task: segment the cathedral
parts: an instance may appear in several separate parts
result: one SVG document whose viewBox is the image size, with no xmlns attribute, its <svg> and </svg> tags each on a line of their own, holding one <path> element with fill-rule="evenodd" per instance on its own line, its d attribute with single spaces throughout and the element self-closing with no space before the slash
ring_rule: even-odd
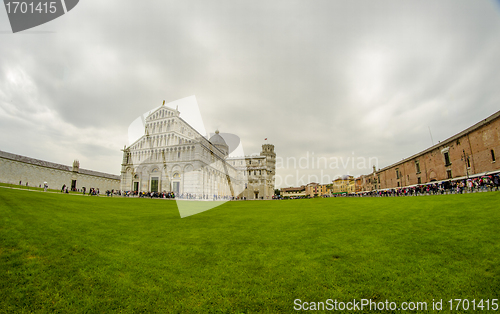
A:
<svg viewBox="0 0 500 314">
<path fill-rule="evenodd" d="M 135 192 L 174 192 L 177 198 L 201 199 L 205 200 L 238 198 L 243 199 L 271 199 L 274 194 L 276 155 L 274 151 L 274 145 L 264 143 L 260 155 L 244 156 L 229 156 L 231 150 L 224 137 L 228 138 L 232 134 L 220 134 L 218 130 L 210 137 L 204 137 L 194 128 L 181 118 L 179 110 L 170 108 L 164 104 L 149 114 L 144 121 L 145 125 L 144 135 L 123 150 L 123 159 L 121 173 L 121 190 Z"/>
</svg>

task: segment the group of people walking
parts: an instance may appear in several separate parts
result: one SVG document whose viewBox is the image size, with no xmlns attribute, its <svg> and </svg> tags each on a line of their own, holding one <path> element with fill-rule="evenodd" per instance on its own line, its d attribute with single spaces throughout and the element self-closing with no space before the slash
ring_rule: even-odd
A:
<svg viewBox="0 0 500 314">
<path fill-rule="evenodd" d="M 161 192 L 148 192 L 128 191 L 123 192 L 123 196 L 130 197 L 136 196 L 140 198 L 156 198 L 175 199 L 173 198 L 179 199 L 202 200 L 235 200 L 236 198 L 228 196 L 210 195 L 200 195 L 189 193 L 183 193 L 165 192 L 167 191 Z"/>
<path fill-rule="evenodd" d="M 492 175 L 460 180 L 449 180 L 436 183 L 430 182 L 432 183 L 423 184 L 407 187 L 387 189 L 365 192 L 353 193 L 346 195 L 350 197 L 378 197 L 401 196 L 437 195 L 448 194 L 458 194 L 479 192 L 494 191 L 500 190 L 500 179 L 498 174 Z"/>
</svg>

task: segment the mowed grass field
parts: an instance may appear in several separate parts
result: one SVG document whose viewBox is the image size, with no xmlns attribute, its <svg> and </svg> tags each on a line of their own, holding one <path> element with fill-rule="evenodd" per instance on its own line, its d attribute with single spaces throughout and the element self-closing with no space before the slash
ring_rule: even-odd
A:
<svg viewBox="0 0 500 314">
<path fill-rule="evenodd" d="M 500 192 L 464 195 L 388 198 L 341 198 L 305 200 L 228 202 L 207 212 L 181 219 L 174 201 L 161 200 L 95 197 L 22 191 L 0 188 L 0 312 L 123 313 L 151 312 L 250 313 L 262 312 L 277 313 L 294 312 L 294 300 L 310 301 L 369 299 L 376 301 L 427 301 L 430 305 L 433 299 L 491 299 L 500 298 Z"/>
</svg>

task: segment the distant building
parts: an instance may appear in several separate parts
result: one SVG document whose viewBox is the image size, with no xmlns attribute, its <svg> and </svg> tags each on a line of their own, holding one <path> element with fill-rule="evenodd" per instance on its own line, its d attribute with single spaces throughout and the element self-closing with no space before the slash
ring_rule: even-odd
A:
<svg viewBox="0 0 500 314">
<path fill-rule="evenodd" d="M 299 187 L 295 187 L 281 188 L 280 190 L 280 194 L 282 198 L 293 197 L 305 197 L 306 195 L 306 187 L 307 186 L 303 185 Z"/>
<path fill-rule="evenodd" d="M 328 194 L 329 190 L 328 185 L 324 184 L 314 183 L 310 183 L 306 185 L 305 192 L 309 197 L 313 197 L 322 196 Z"/>
<path fill-rule="evenodd" d="M 336 194 L 353 193 L 355 192 L 355 181 L 353 176 L 349 175 L 348 175 L 336 179 L 332 181 L 332 194 Z"/>
<path fill-rule="evenodd" d="M 378 185 L 377 186 L 378 177 L 373 173 L 376 173 L 376 169 L 374 165 L 373 167 L 373 172 L 372 174 L 362 175 L 356 178 L 355 181 L 355 192 L 364 192 L 376 190 Z"/>
<path fill-rule="evenodd" d="M 356 178 L 355 179 L 355 192 L 361 192 L 363 188 L 363 183 L 365 179 L 365 176 L 363 175 Z"/>
</svg>

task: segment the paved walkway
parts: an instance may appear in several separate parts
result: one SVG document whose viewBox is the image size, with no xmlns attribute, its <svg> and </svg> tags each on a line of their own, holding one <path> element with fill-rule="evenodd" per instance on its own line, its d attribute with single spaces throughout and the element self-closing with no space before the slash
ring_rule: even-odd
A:
<svg viewBox="0 0 500 314">
<path fill-rule="evenodd" d="M 50 193 L 55 194 L 75 195 L 78 196 L 87 196 L 89 195 L 84 195 L 81 193 L 64 193 L 57 191 L 51 190 L 53 191 L 46 191 L 35 189 L 36 188 L 30 189 L 25 187 L 21 188 L 22 187 L 16 187 L 0 186 L 0 188 L 12 189 L 16 190 L 20 190 L 34 192 Z"/>
</svg>

